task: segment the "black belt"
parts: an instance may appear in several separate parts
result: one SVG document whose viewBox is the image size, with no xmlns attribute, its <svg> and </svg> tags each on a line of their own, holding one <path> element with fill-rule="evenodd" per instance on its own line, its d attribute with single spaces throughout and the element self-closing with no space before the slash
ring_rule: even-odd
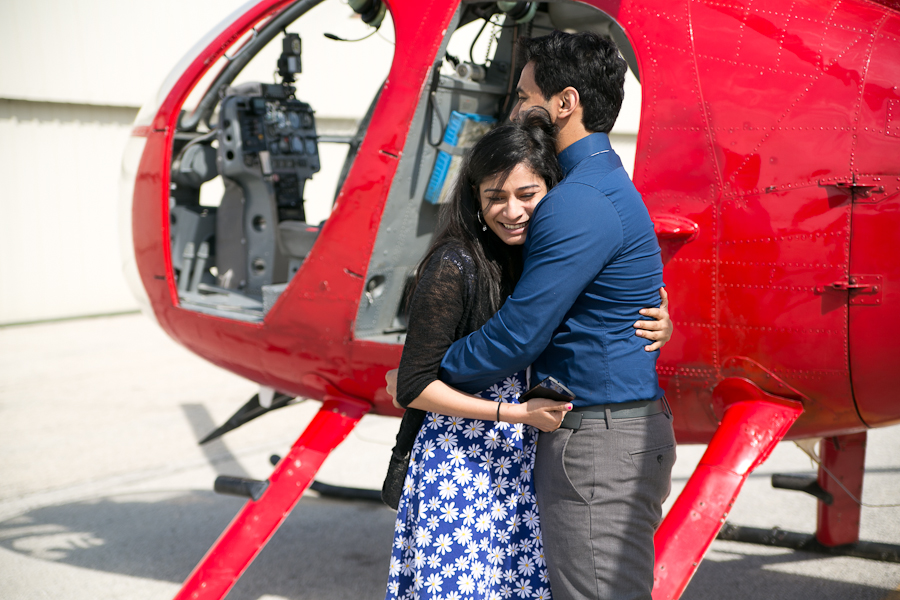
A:
<svg viewBox="0 0 900 600">
<path fill-rule="evenodd" d="M 653 401 L 638 401 L 577 407 L 566 413 L 560 427 L 575 430 L 580 429 L 583 419 L 625 419 L 646 417 L 665 412 L 665 404 L 663 398 Z"/>
</svg>

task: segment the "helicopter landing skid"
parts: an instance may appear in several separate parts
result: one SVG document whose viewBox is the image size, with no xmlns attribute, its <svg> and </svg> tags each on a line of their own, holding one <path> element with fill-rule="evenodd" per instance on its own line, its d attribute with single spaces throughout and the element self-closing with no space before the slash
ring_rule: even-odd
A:
<svg viewBox="0 0 900 600">
<path fill-rule="evenodd" d="M 727 378 L 719 383 L 713 392 L 714 401 L 721 402 L 725 408 L 721 421 L 700 462 L 655 534 L 654 600 L 677 600 L 685 589 L 710 545 L 719 532 L 743 484 L 754 469 L 764 462 L 803 411 L 801 403 L 768 394 L 747 379 Z"/>
<path fill-rule="evenodd" d="M 264 487 L 241 510 L 185 581 L 174 600 L 219 600 L 224 597 L 281 524 L 313 481 L 314 476 L 332 450 L 345 439 L 358 422 L 370 410 L 370 405 L 364 401 L 326 395 L 321 408 L 284 458 L 279 461 Z"/>
<path fill-rule="evenodd" d="M 717 539 L 722 540 L 784 548 L 832 556 L 846 556 L 896 564 L 900 564 L 900 545 L 877 542 L 859 541 L 836 546 L 827 546 L 819 542 L 816 535 L 797 532 L 786 531 L 777 527 L 766 529 L 742 526 L 726 523 L 718 535 Z"/>
</svg>

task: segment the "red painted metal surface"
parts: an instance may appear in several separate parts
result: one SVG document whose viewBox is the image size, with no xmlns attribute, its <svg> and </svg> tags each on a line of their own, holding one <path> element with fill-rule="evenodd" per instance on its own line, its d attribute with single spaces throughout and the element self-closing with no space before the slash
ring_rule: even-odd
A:
<svg viewBox="0 0 900 600">
<path fill-rule="evenodd" d="M 641 69 L 642 107 L 634 180 L 657 224 L 676 329 L 657 367 L 675 413 L 676 436 L 681 443 L 711 443 L 706 456 L 658 533 L 657 598 L 675 598 L 688 581 L 745 478 L 780 438 L 843 436 L 900 421 L 900 358 L 881 331 L 888 317 L 900 310 L 900 262 L 892 250 L 900 234 L 900 15 L 893 0 L 714 1 L 587 0 L 616 19 L 630 39 Z M 383 373 L 399 363 L 400 347 L 356 339 L 353 327 L 380 220 L 418 101 L 458 1 L 390 0 L 396 36 L 395 56 L 366 135 L 334 209 L 309 257 L 261 324 L 248 324 L 179 308 L 169 248 L 168 191 L 174 124 L 184 100 L 210 65 L 255 24 L 287 6 L 289 0 L 263 0 L 215 37 L 180 76 L 152 120 L 133 132 L 147 139 L 134 188 L 133 229 L 137 267 L 158 322 L 173 338 L 212 363 L 282 392 L 321 400 L 330 395 L 365 399 L 378 414 L 398 414 L 383 391 Z M 838 541 L 847 536 L 830 516 L 820 530 Z M 802 403 L 803 411 L 779 405 L 765 394 Z"/>
<path fill-rule="evenodd" d="M 820 501 L 817 504 L 817 525 L 816 538 L 824 546 L 838 546 L 859 541 L 861 507 L 857 500 L 862 500 L 862 494 L 867 432 L 860 433 L 826 438 L 820 443 L 821 461 L 818 477 L 818 484 L 835 499 L 831 505 L 827 505 Z"/>
<path fill-rule="evenodd" d="M 885 128 L 896 99 L 900 50 L 899 14 L 867 2 L 720 2 L 683 0 L 669 3 L 622 2 L 617 16 L 631 39 L 641 65 L 643 106 L 634 179 L 655 219 L 678 216 L 698 224 L 698 235 L 690 243 L 661 239 L 677 332 L 660 357 L 659 372 L 678 419 L 679 441 L 706 442 L 717 426 L 709 392 L 741 356 L 762 367 L 739 373 L 771 392 L 781 394 L 779 381 L 798 391 L 806 409 L 789 437 L 798 437 L 863 430 L 864 424 L 887 423 L 900 417 L 900 358 L 884 346 L 874 322 L 900 303 L 900 262 L 878 250 L 900 231 L 895 203 L 853 205 L 847 193 L 828 184 L 850 177 L 897 174 L 900 140 Z M 817 292 L 817 288 L 856 274 L 883 274 L 885 300 L 878 306 L 849 306 L 848 291 Z M 872 215 L 868 224 L 857 217 L 864 212 Z"/>
<path fill-rule="evenodd" d="M 354 399 L 326 397 L 322 407 L 286 455 L 278 464 L 269 479 L 270 484 L 259 500 L 247 503 L 189 576 L 176 596 L 176 600 L 218 600 L 224 597 L 288 515 L 313 480 L 316 473 L 331 451 L 344 440 L 357 423 L 368 411 L 368 403 Z"/>
<path fill-rule="evenodd" d="M 726 407 L 722 421 L 696 469 L 663 521 L 654 538 L 656 553 L 653 600 L 673 600 L 680 597 L 709 547 L 721 528 L 747 477 L 765 461 L 803 411 L 802 404 L 769 395 L 748 380 L 735 378 L 722 381 L 713 392 Z"/>
<path fill-rule="evenodd" d="M 743 5 L 684 0 L 650 8 L 642 1 L 591 2 L 616 18 L 629 35 L 640 63 L 643 89 L 642 121 L 634 177 L 658 226 L 677 331 L 658 362 L 661 379 L 677 415 L 676 434 L 680 442 L 707 443 L 718 426 L 709 391 L 726 376 L 744 376 L 774 394 L 790 387 L 807 409 L 788 437 L 839 435 L 900 419 L 900 365 L 874 326 L 900 304 L 900 263 L 881 249 L 897 237 L 900 194 L 877 194 L 881 202 L 853 203 L 846 181 L 898 174 L 895 156 L 900 155 L 900 95 L 892 84 L 900 67 L 900 14 L 865 2 L 796 2 L 788 8 L 774 0 Z M 397 414 L 380 390 L 384 372 L 398 363 L 400 347 L 354 339 L 353 325 L 380 218 L 417 101 L 456 3 L 396 0 L 390 4 L 397 36 L 395 59 L 366 137 L 333 212 L 308 259 L 262 324 L 247 324 L 179 309 L 168 243 L 167 185 L 174 121 L 183 100 L 209 64 L 254 23 L 287 4 L 273 0 L 257 5 L 202 52 L 173 88 L 153 120 L 135 186 L 133 228 L 138 267 L 157 319 L 172 337 L 213 363 L 286 393 L 321 399 L 328 384 L 355 397 L 371 399 L 376 413 Z M 880 276 L 883 288 L 879 305 L 850 305 L 851 292 L 831 286 L 855 275 Z"/>
<path fill-rule="evenodd" d="M 897 57 L 900 52 L 900 21 L 896 17 L 877 20 L 877 35 L 871 45 L 870 60 L 861 82 L 862 96 L 856 115 L 859 123 L 852 159 L 853 187 L 847 195 L 852 207 L 853 236 L 850 248 L 850 276 L 878 275 L 882 282 L 871 282 L 880 288 L 873 294 L 850 292 L 849 350 L 854 395 L 861 418 L 870 426 L 879 426 L 897 422 L 896 399 L 900 383 L 900 374 L 894 352 L 887 350 L 879 339 L 882 325 L 900 303 L 900 262 L 885 249 L 895 247 L 900 237 L 900 160 L 897 145 L 900 139 L 900 62 Z"/>
</svg>

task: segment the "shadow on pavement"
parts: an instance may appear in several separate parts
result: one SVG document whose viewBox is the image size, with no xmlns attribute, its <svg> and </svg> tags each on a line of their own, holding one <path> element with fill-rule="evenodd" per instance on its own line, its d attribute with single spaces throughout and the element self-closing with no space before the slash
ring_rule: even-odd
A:
<svg viewBox="0 0 900 600">
<path fill-rule="evenodd" d="M 862 559 L 824 557 L 813 553 L 756 547 L 734 542 L 720 542 L 716 553 L 718 558 L 728 557 L 728 560 L 704 560 L 698 569 L 696 574 L 682 596 L 682 600 L 758 600 L 774 598 L 829 600 L 882 600 L 888 592 L 881 588 L 773 570 L 778 565 L 808 561 L 840 561 L 838 568 L 846 567 L 848 561 L 854 562 Z"/>
<path fill-rule="evenodd" d="M 57 562 L 89 569 L 177 583 L 184 580 L 245 502 L 241 499 L 222 496 L 209 492 L 179 492 L 167 494 L 135 494 L 37 509 L 15 519 L 0 523 L 0 546 L 35 559 Z M 315 599 L 384 598 L 395 513 L 381 504 L 304 497 L 228 595 L 229 600 L 256 600 L 265 593 L 295 600 Z"/>
<path fill-rule="evenodd" d="M 20 517 L 0 523 L 0 546 L 34 559 L 58 562 L 88 569 L 176 583 L 182 582 L 243 504 L 243 500 L 200 491 L 133 494 L 37 509 Z M 386 507 L 372 503 L 307 497 L 303 499 L 229 594 L 228 600 L 256 600 L 267 594 L 294 600 L 382 599 L 384 595 L 395 514 Z M 705 560 L 685 593 L 683 600 L 788 598 L 824 600 L 879 600 L 885 596 L 885 590 L 868 586 L 781 572 L 770 567 L 792 562 L 829 559 L 801 552 L 764 553 L 744 552 L 746 546 L 730 543 L 725 551 L 717 550 L 718 560 Z"/>
</svg>

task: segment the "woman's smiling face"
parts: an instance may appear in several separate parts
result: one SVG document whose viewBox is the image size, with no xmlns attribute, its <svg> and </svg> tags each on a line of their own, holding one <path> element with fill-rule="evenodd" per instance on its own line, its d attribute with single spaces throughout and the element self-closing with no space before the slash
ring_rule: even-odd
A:
<svg viewBox="0 0 900 600">
<path fill-rule="evenodd" d="M 484 223 L 507 245 L 520 245 L 524 243 L 531 215 L 538 202 L 547 194 L 545 181 L 525 164 L 518 164 L 511 172 L 501 186 L 500 175 L 496 175 L 481 182 L 478 189 Z"/>
</svg>

